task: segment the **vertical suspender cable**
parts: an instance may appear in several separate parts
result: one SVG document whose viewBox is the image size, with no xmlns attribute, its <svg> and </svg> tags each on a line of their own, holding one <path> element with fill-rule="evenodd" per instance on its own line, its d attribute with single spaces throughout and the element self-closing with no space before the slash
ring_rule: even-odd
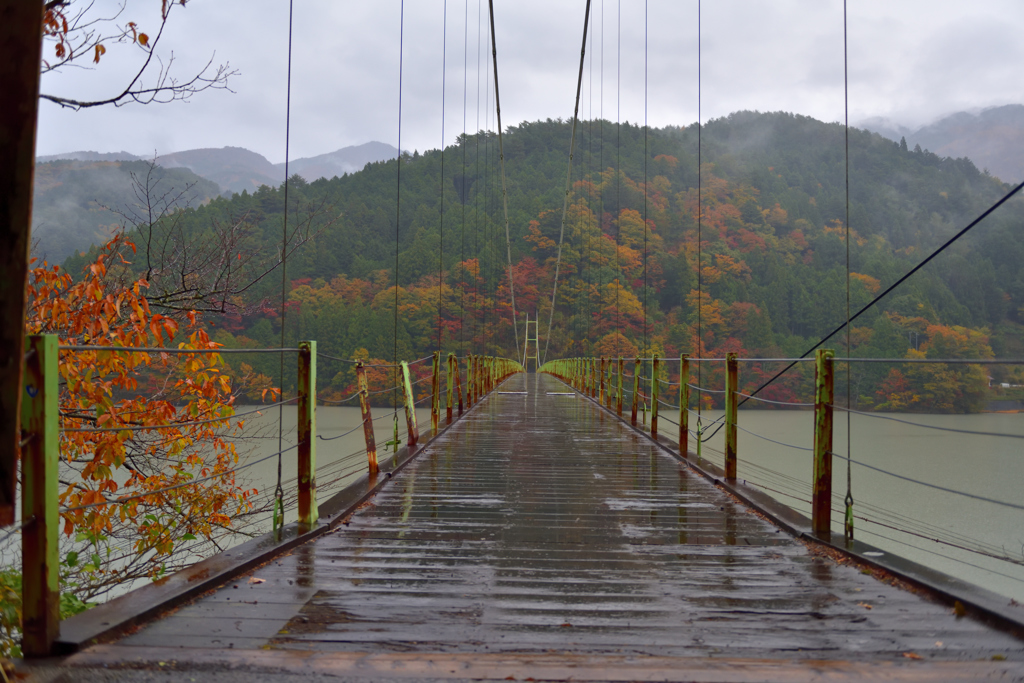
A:
<svg viewBox="0 0 1024 683">
<path fill-rule="evenodd" d="M 644 224 L 643 232 L 644 238 L 644 258 L 643 325 L 644 357 L 648 356 L 649 352 L 648 339 L 648 209 L 648 159 L 649 155 L 648 146 L 648 17 L 648 2 L 645 0 L 645 14 L 644 77 L 644 206 L 643 220 Z"/>
<path fill-rule="evenodd" d="M 285 169 L 284 198 L 284 211 L 281 255 L 282 269 L 281 292 L 281 348 L 286 347 L 286 324 L 287 272 L 286 267 L 288 244 L 289 175 L 290 137 L 290 109 L 292 58 L 293 0 L 289 0 L 288 44 L 286 90 Z M 272 525 L 275 533 L 284 526 L 284 497 L 282 485 L 283 419 L 283 403 L 279 409 L 277 472 L 274 509 Z M 280 353 L 280 381 L 282 393 L 284 388 L 284 354 Z"/>
<path fill-rule="evenodd" d="M 620 306 L 620 293 L 622 286 L 622 276 L 619 249 L 621 242 L 621 226 L 620 222 L 621 204 L 620 200 L 621 180 L 621 47 L 621 0 L 617 1 L 617 53 L 616 116 L 617 120 L 616 127 L 616 210 L 615 214 L 616 232 L 616 272 L 618 279 L 616 290 L 616 324 L 617 330 L 621 335 L 622 329 Z M 623 355 L 623 351 L 617 347 L 617 355 Z"/>
<path fill-rule="evenodd" d="M 400 7 L 400 40 L 398 98 L 398 151 L 396 181 L 396 211 L 395 234 L 396 238 L 395 251 L 395 274 L 394 325 L 393 364 L 396 371 L 398 366 L 397 347 L 399 296 L 399 253 L 400 219 L 401 177 L 402 156 L 401 141 L 403 72 L 404 62 L 404 0 L 402 0 Z M 393 413 L 395 433 L 395 440 L 397 443 L 398 417 L 398 381 L 396 381 L 393 390 Z M 398 443 L 394 444 L 397 453 Z"/>
<path fill-rule="evenodd" d="M 698 0 L 698 92 L 698 119 L 697 123 L 698 179 L 697 230 L 697 269 L 698 273 L 697 330 L 697 388 L 702 387 L 702 364 L 700 360 L 703 346 L 702 329 L 703 290 L 702 285 L 702 160 L 701 73 L 701 0 Z M 702 396 L 698 390 L 697 401 L 697 439 L 701 439 L 701 428 Z"/>
<path fill-rule="evenodd" d="M 845 133 L 845 197 L 846 285 L 846 357 L 851 358 L 850 293 L 850 166 L 849 151 L 848 81 L 847 18 L 847 1 L 843 1 L 844 60 L 844 101 Z M 852 454 L 851 446 L 852 440 L 851 434 L 852 414 L 847 410 L 847 490 L 845 498 L 845 513 L 844 534 L 847 539 L 852 540 L 854 532 L 851 462 L 850 458 Z M 846 390 L 847 408 L 851 408 L 851 363 L 846 363 L 847 377 Z"/>
<path fill-rule="evenodd" d="M 465 344 L 464 326 L 465 320 L 465 290 L 466 278 L 465 265 L 466 261 L 465 250 L 465 216 L 468 197 L 467 176 L 467 160 L 466 156 L 468 147 L 467 128 L 468 65 L 468 4 L 469 0 L 465 0 L 464 17 L 464 84 L 463 117 L 462 162 L 461 198 L 462 203 L 460 236 L 461 246 L 461 272 L 462 282 L 460 288 L 460 352 L 465 353 L 466 349 Z"/>
<path fill-rule="evenodd" d="M 499 156 L 501 168 L 502 194 L 503 198 L 508 275 L 512 313 L 512 319 L 516 348 L 516 357 L 519 357 L 519 342 L 516 313 L 514 283 L 510 243 L 507 188 L 503 148 L 503 136 L 501 120 L 500 102 L 498 82 L 498 70 L 496 52 L 496 42 L 493 0 L 489 0 L 489 9 L 491 36 L 492 55 L 495 89 L 496 118 L 499 144 Z"/>
<path fill-rule="evenodd" d="M 444 175 L 445 129 L 446 50 L 447 10 L 447 0 L 443 4 L 443 21 L 442 60 L 442 91 L 441 134 L 440 187 L 440 236 L 438 278 L 437 351 L 440 355 L 442 344 L 442 303 L 443 289 L 444 221 L 444 192 L 445 188 Z"/>
<path fill-rule="evenodd" d="M 477 80 L 476 97 L 477 101 L 476 118 L 476 133 L 475 166 L 474 171 L 475 183 L 481 181 L 480 170 L 480 142 L 482 130 L 480 126 L 480 87 L 481 68 L 480 64 L 481 56 L 482 19 L 482 1 L 478 0 L 478 31 L 477 46 L 478 50 L 477 61 Z M 481 301 L 479 281 L 482 274 L 482 262 L 479 242 L 480 224 L 481 213 L 487 208 L 484 202 L 482 209 L 476 210 L 474 236 L 474 251 L 477 261 L 477 273 L 474 277 L 475 307 L 479 309 L 474 312 L 474 335 L 481 335 L 482 342 L 481 326 L 476 314 L 480 312 L 481 307 Z M 485 199 L 482 189 L 477 189 L 477 196 L 474 200 L 474 205 L 478 206 L 478 200 L 483 203 Z M 480 182 L 482 188 L 485 184 Z"/>
<path fill-rule="evenodd" d="M 556 300 L 559 272 L 564 236 L 564 230 L 569 194 L 571 190 L 571 180 L 576 128 L 578 119 L 579 103 L 581 90 L 590 12 L 591 0 L 587 0 L 576 95 L 571 133 L 566 185 L 564 197 L 559 240 L 549 316 L 549 321 L 545 344 L 545 350 L 540 364 L 545 363 L 549 346 L 551 329 Z"/>
</svg>

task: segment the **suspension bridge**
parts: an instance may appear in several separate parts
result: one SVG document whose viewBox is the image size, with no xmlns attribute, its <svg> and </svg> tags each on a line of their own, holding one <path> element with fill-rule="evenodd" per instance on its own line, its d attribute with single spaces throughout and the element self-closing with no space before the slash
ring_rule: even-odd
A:
<svg viewBox="0 0 1024 683">
<path fill-rule="evenodd" d="M 83 681 L 114 669 L 125 681 L 158 669 L 169 681 L 236 675 L 263 680 L 289 680 L 316 675 L 361 679 L 812 681 L 823 680 L 1024 680 L 1024 616 L 1017 602 L 855 539 L 854 524 L 880 525 L 1001 561 L 1015 561 L 1005 550 L 878 507 L 854 505 L 851 486 L 833 492 L 833 460 L 959 499 L 1019 512 L 1019 503 L 910 477 L 835 446 L 835 413 L 857 413 L 835 390 L 836 367 L 893 360 L 849 357 L 849 324 L 1023 188 L 1019 186 L 857 312 L 847 307 L 844 322 L 798 358 L 657 357 L 645 341 L 641 357 L 549 358 L 591 9 L 588 1 L 551 305 L 547 319 L 535 312 L 520 337 L 512 269 L 493 8 L 489 16 L 508 280 L 515 358 L 485 353 L 444 356 L 439 312 L 436 353 L 407 362 L 398 356 L 398 241 L 396 237 L 394 358 L 374 365 L 318 352 L 316 340 L 285 347 L 263 349 L 174 348 L 71 343 L 49 333 L 14 344 L 20 426 L 3 467 L 3 521 L 21 536 L 23 653 L 37 662 L 23 669 L 30 675 Z M 58 494 L 61 438 L 84 433 L 156 433 L 172 425 L 104 424 L 60 412 L 60 365 L 76 354 L 214 358 L 223 353 L 269 353 L 295 362 L 297 395 L 271 405 L 296 407 L 295 443 L 285 449 L 280 416 L 277 452 L 212 473 L 125 497 L 105 497 L 61 507 Z M 277 460 L 271 531 L 62 621 L 58 532 L 64 520 L 100 508 L 159 501 L 163 494 Z M 762 481 L 744 478 L 739 432 L 805 453 L 808 485 L 768 468 Z M 782 442 L 746 429 L 738 407 L 753 400 L 814 415 L 808 432 Z M 814 378 L 813 401 L 771 400 L 760 392 L 795 366 Z M 341 400 L 318 393 L 318 366 L 343 363 L 355 373 L 357 392 Z M 359 407 L 359 420 L 340 434 L 320 433 L 316 412 L 332 405 Z M 940 364 L 1023 364 L 1020 360 L 921 359 Z M 249 413 L 178 421 L 224 427 Z M 282 248 L 282 320 L 286 312 L 287 217 Z M 765 380 L 745 394 L 740 386 L 744 366 Z M 334 440 L 361 435 L 361 448 L 345 454 Z M 821 347 L 846 331 L 846 356 Z M 393 410 L 373 415 L 379 395 L 391 395 Z M 281 474 L 285 457 L 296 464 L 291 482 Z M 713 401 L 725 407 L 717 418 L 702 407 Z M 14 513 L 15 480 L 20 480 L 20 513 Z M 940 433 L 966 430 L 911 423 Z M 965 432 L 1018 440 L 1018 434 Z M 392 422 L 383 443 L 378 420 Z M 723 447 L 714 453 L 711 439 L 720 433 Z"/>
</svg>

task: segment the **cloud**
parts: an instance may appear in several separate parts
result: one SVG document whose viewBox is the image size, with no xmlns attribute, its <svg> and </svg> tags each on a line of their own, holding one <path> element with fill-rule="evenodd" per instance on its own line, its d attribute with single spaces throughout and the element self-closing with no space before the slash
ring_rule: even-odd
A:
<svg viewBox="0 0 1024 683">
<path fill-rule="evenodd" d="M 122 150 L 146 155 L 199 147 L 242 146 L 278 162 L 284 160 L 287 69 L 287 4 L 278 0 L 196 0 L 177 10 L 164 44 L 174 47 L 178 75 L 190 75 L 214 54 L 242 72 L 231 84 L 236 93 L 205 92 L 188 102 L 68 113 L 42 102 L 38 150 L 41 155 L 84 149 Z M 849 4 L 850 114 L 853 121 L 880 115 L 913 127 L 954 111 L 1024 101 L 1015 71 L 1024 51 L 1016 37 L 1024 31 L 1024 16 L 1015 0 L 966 3 L 959 0 L 860 0 Z M 700 42 L 700 111 L 704 120 L 744 109 L 793 111 L 830 121 L 843 117 L 843 56 L 842 3 L 838 0 L 717 0 L 702 3 Z M 310 156 L 370 140 L 398 144 L 399 0 L 309 0 L 295 4 L 290 149 L 291 157 Z M 640 122 L 685 125 L 698 119 L 697 0 L 594 0 L 580 114 Z M 405 3 L 402 73 L 402 148 L 422 150 L 439 146 L 442 136 L 442 59 L 446 64 L 444 90 L 444 140 L 449 143 L 462 131 L 464 110 L 467 128 L 494 127 L 487 5 L 483 0 L 447 0 L 447 33 L 443 0 L 418 0 Z M 572 116 L 582 34 L 584 1 L 494 0 L 503 123 Z M 113 91 L 129 72 L 131 53 L 112 50 L 97 71 L 74 71 L 46 81 L 44 87 L 80 93 Z M 124 17 L 145 19 L 149 0 L 132 0 Z"/>
</svg>

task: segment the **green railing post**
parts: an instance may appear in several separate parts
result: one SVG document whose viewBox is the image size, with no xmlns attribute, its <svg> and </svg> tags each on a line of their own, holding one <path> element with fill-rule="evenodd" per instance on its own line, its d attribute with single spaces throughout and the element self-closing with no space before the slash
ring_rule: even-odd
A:
<svg viewBox="0 0 1024 683">
<path fill-rule="evenodd" d="M 616 403 L 616 411 L 618 416 L 622 417 L 623 403 L 623 385 L 624 361 L 621 355 L 618 359 L 618 371 Z"/>
<path fill-rule="evenodd" d="M 419 435 L 415 410 L 415 402 L 410 375 L 409 367 L 406 361 L 400 362 L 405 399 L 405 409 L 407 424 L 407 443 L 410 450 L 414 448 L 418 442 Z"/>
<path fill-rule="evenodd" d="M 686 457 L 688 453 L 689 419 L 689 412 L 688 407 L 690 399 L 690 390 L 689 381 L 690 377 L 689 368 L 689 358 L 681 355 L 680 360 L 679 391 L 679 404 L 680 408 L 679 419 L 680 428 L 679 445 L 679 450 L 682 456 Z"/>
<path fill-rule="evenodd" d="M 316 341 L 304 341 L 299 343 L 298 364 L 298 423 L 297 427 L 298 449 L 298 520 L 301 525 L 311 528 L 318 518 L 318 510 L 316 495 Z"/>
<path fill-rule="evenodd" d="M 633 384 L 633 389 L 631 415 L 631 425 L 635 427 L 637 423 L 640 377 L 640 360 L 637 356 L 634 361 Z"/>
<path fill-rule="evenodd" d="M 368 461 L 368 473 L 372 479 L 378 474 L 379 470 L 371 410 L 369 399 L 368 383 L 364 364 L 360 360 L 356 365 L 356 371 L 362 421 Z"/>
<path fill-rule="evenodd" d="M 58 488 L 59 448 L 58 406 L 59 356 L 58 337 L 54 335 L 32 335 L 27 338 L 21 419 L 22 441 L 22 521 L 26 524 L 22 534 L 22 566 L 23 634 L 22 651 L 27 658 L 48 656 L 60 631 L 59 613 Z"/>
<path fill-rule="evenodd" d="M 449 353 L 447 360 L 446 386 L 447 390 L 446 403 L 446 424 L 450 425 L 453 420 L 453 404 L 454 376 L 457 372 L 457 364 L 453 353 Z M 460 400 L 460 415 L 461 413 L 461 398 Z"/>
<path fill-rule="evenodd" d="M 725 405 L 726 412 L 725 421 L 725 476 L 727 480 L 735 480 L 737 476 L 737 414 L 738 370 L 737 353 L 726 353 L 726 363 L 727 367 Z"/>
<path fill-rule="evenodd" d="M 598 400 L 599 404 L 605 403 L 605 386 L 606 364 L 606 359 L 602 356 L 599 361 L 599 379 Z"/>
<path fill-rule="evenodd" d="M 651 399 L 651 435 L 656 438 L 658 433 L 659 397 L 659 359 L 656 355 L 652 361 Z"/>
<path fill-rule="evenodd" d="M 439 433 L 440 408 L 440 353 L 435 351 L 433 355 L 432 380 L 431 413 L 431 423 L 432 435 L 435 436 Z"/>
<path fill-rule="evenodd" d="M 815 421 L 814 444 L 812 512 L 812 529 L 815 534 L 826 536 L 831 534 L 833 416 L 834 380 L 834 351 L 825 349 L 817 349 L 815 359 Z"/>
<path fill-rule="evenodd" d="M 455 378 L 456 390 L 458 397 L 458 413 L 460 417 L 463 415 L 464 409 L 464 405 L 463 392 L 461 378 L 461 369 L 460 369 L 457 357 L 453 357 L 454 363 L 453 363 Z"/>
</svg>

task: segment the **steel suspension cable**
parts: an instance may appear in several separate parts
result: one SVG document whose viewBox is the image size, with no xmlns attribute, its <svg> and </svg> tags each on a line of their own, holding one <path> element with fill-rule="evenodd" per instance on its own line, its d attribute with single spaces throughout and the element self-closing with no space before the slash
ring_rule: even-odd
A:
<svg viewBox="0 0 1024 683">
<path fill-rule="evenodd" d="M 576 130 L 578 120 L 579 106 L 586 52 L 586 45 L 590 14 L 591 0 L 587 0 L 582 41 L 580 60 L 569 150 L 569 155 L 560 231 L 553 284 L 548 326 L 545 343 L 545 349 L 540 363 L 545 363 L 549 348 L 552 323 L 556 300 L 561 257 L 564 239 L 564 230 L 569 196 L 571 189 L 571 182 Z"/>
<path fill-rule="evenodd" d="M 404 0 L 402 0 L 400 7 L 400 34 L 398 100 L 398 123 L 397 127 L 398 149 L 396 180 L 395 263 L 395 289 L 393 323 L 393 363 L 396 367 L 399 363 L 398 359 L 397 348 L 399 296 L 399 251 L 400 229 L 401 172 L 402 160 L 401 138 L 402 116 L 402 95 L 404 60 Z M 392 398 L 393 404 L 393 417 L 396 433 L 398 426 L 398 396 L 396 383 Z"/>
<path fill-rule="evenodd" d="M 501 119 L 497 58 L 496 53 L 496 40 L 494 16 L 493 0 L 489 0 L 489 10 L 491 37 L 492 56 L 495 90 L 496 120 L 498 132 L 499 153 L 505 226 L 505 236 L 507 256 L 508 275 L 512 313 L 512 319 L 516 348 L 516 357 L 518 357 L 520 348 L 518 334 L 515 299 L 513 268 L 511 257 L 508 208 L 508 199 L 503 148 L 503 135 Z"/>
<path fill-rule="evenodd" d="M 437 324 L 437 353 L 441 354 L 442 340 L 443 284 L 444 234 L 444 196 L 445 192 L 444 171 L 445 137 L 446 56 L 447 46 L 446 36 L 447 30 L 447 0 L 444 0 L 443 7 L 442 72 L 441 126 L 440 191 L 440 236 L 438 270 L 438 301 Z"/>
<path fill-rule="evenodd" d="M 847 0 L 843 0 L 844 66 L 844 116 L 845 170 L 845 230 L 846 264 L 846 298 L 845 302 L 846 324 L 846 356 L 851 357 L 850 294 L 851 265 L 850 260 L 850 183 L 848 81 L 847 16 Z M 847 459 L 847 489 L 844 501 L 845 507 L 844 535 L 846 539 L 852 540 L 854 531 L 851 462 Z M 851 364 L 846 363 L 846 391 L 847 407 L 851 407 Z M 847 412 L 847 453 L 852 454 L 852 441 L 851 414 Z"/>
<path fill-rule="evenodd" d="M 281 257 L 282 265 L 281 296 L 281 341 L 280 346 L 285 348 L 286 332 L 287 266 L 289 193 L 290 120 L 293 23 L 293 0 L 289 0 L 287 71 L 286 84 L 285 168 L 284 197 L 284 208 Z M 272 525 L 275 532 L 283 527 L 284 522 L 282 474 L 283 432 L 283 404 L 279 408 L 278 435 L 278 445 L 275 494 L 275 508 Z M 280 355 L 280 385 L 283 392 L 284 386 L 284 354 Z"/>
<path fill-rule="evenodd" d="M 469 0 L 465 0 L 464 17 L 464 83 L 463 116 L 462 159 L 462 171 L 460 199 L 462 204 L 461 213 L 460 239 L 461 243 L 461 272 L 462 282 L 460 288 L 460 324 L 459 328 L 460 340 L 460 352 L 465 353 L 465 336 L 464 332 L 465 316 L 465 292 L 466 280 L 465 266 L 466 262 L 465 253 L 465 231 L 466 205 L 468 198 L 468 190 L 466 182 L 468 138 L 467 137 L 467 109 L 468 87 L 468 4 Z"/>
</svg>

